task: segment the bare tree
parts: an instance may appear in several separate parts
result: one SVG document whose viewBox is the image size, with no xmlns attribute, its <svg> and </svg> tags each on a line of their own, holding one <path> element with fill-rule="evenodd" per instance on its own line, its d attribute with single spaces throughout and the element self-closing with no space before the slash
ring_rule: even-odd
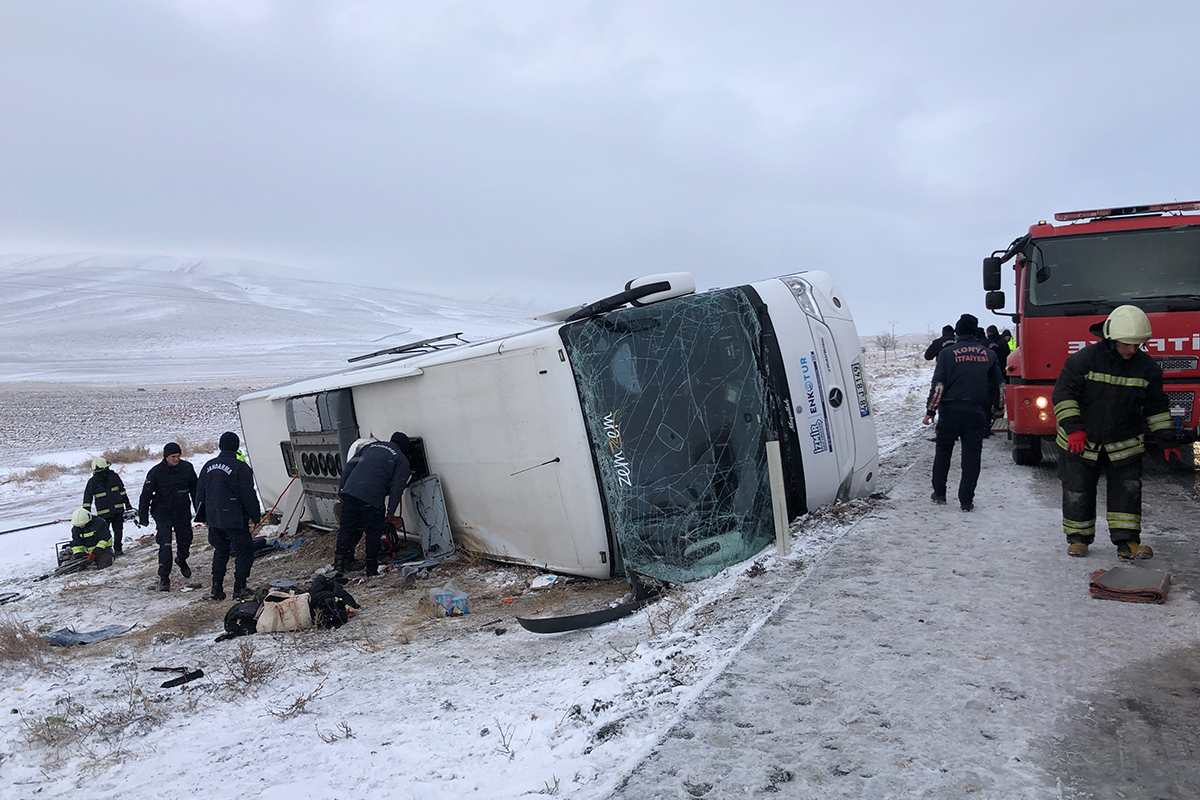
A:
<svg viewBox="0 0 1200 800">
<path fill-rule="evenodd" d="M 895 351 L 898 346 L 898 338 L 894 332 L 884 331 L 876 335 L 874 342 L 876 346 L 884 351 L 886 361 L 888 358 L 888 351 Z"/>
</svg>

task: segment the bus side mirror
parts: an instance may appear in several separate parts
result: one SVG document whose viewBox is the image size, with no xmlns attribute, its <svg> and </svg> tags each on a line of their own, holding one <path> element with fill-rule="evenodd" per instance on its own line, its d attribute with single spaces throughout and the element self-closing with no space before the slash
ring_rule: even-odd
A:
<svg viewBox="0 0 1200 800">
<path fill-rule="evenodd" d="M 985 297 L 985 306 L 988 310 L 995 311 L 1004 308 L 1006 302 L 1005 293 L 1002 291 L 988 291 Z"/>
<path fill-rule="evenodd" d="M 983 260 L 983 288 L 987 291 L 992 292 L 1001 288 L 1001 270 L 1002 262 L 1000 258 L 996 257 L 988 257 Z"/>
</svg>

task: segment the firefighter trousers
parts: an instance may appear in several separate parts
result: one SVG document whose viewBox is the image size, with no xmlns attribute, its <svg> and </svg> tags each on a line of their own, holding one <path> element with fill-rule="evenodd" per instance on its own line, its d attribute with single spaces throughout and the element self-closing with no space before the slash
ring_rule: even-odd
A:
<svg viewBox="0 0 1200 800">
<path fill-rule="evenodd" d="M 1063 529 L 1069 542 L 1092 543 L 1095 537 L 1097 488 L 1101 472 L 1106 474 L 1107 520 L 1111 540 L 1114 544 L 1124 541 L 1140 542 L 1143 458 L 1139 455 L 1115 462 L 1110 461 L 1106 453 L 1101 452 L 1097 460 L 1085 459 L 1082 455 L 1059 451 L 1059 473 L 1062 484 L 1062 505 Z"/>
<path fill-rule="evenodd" d="M 958 498 L 962 505 L 972 504 L 981 468 L 982 442 L 989 430 L 990 421 L 988 412 L 984 409 L 972 406 L 965 407 L 943 404 L 939 411 L 936 434 L 935 456 L 932 473 L 932 488 L 939 497 L 945 497 L 952 455 L 956 441 L 962 440 L 961 477 L 958 490 Z"/>
</svg>

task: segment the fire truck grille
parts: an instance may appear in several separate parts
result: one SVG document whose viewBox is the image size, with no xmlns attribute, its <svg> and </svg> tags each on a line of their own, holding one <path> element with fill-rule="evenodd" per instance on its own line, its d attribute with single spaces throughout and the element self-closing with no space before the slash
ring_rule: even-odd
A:
<svg viewBox="0 0 1200 800">
<path fill-rule="evenodd" d="M 1163 371 L 1183 371 L 1196 370 L 1200 364 L 1200 360 L 1195 356 L 1172 356 L 1170 357 L 1163 357 L 1155 359 Z"/>
<path fill-rule="evenodd" d="M 1195 392 L 1191 391 L 1166 391 L 1171 409 L 1183 408 L 1185 417 L 1190 416 L 1193 407 Z"/>
</svg>

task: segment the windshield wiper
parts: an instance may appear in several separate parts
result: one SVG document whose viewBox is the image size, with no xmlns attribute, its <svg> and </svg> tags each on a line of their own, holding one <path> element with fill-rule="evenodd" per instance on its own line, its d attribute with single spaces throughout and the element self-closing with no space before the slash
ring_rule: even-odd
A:
<svg viewBox="0 0 1200 800">
<path fill-rule="evenodd" d="M 1196 300 L 1200 301 L 1200 294 L 1196 293 L 1178 293 L 1176 294 L 1163 294 L 1135 296 L 1130 300 L 1140 300 L 1144 301 L 1151 300 L 1172 300 L 1179 299 Z"/>
</svg>

